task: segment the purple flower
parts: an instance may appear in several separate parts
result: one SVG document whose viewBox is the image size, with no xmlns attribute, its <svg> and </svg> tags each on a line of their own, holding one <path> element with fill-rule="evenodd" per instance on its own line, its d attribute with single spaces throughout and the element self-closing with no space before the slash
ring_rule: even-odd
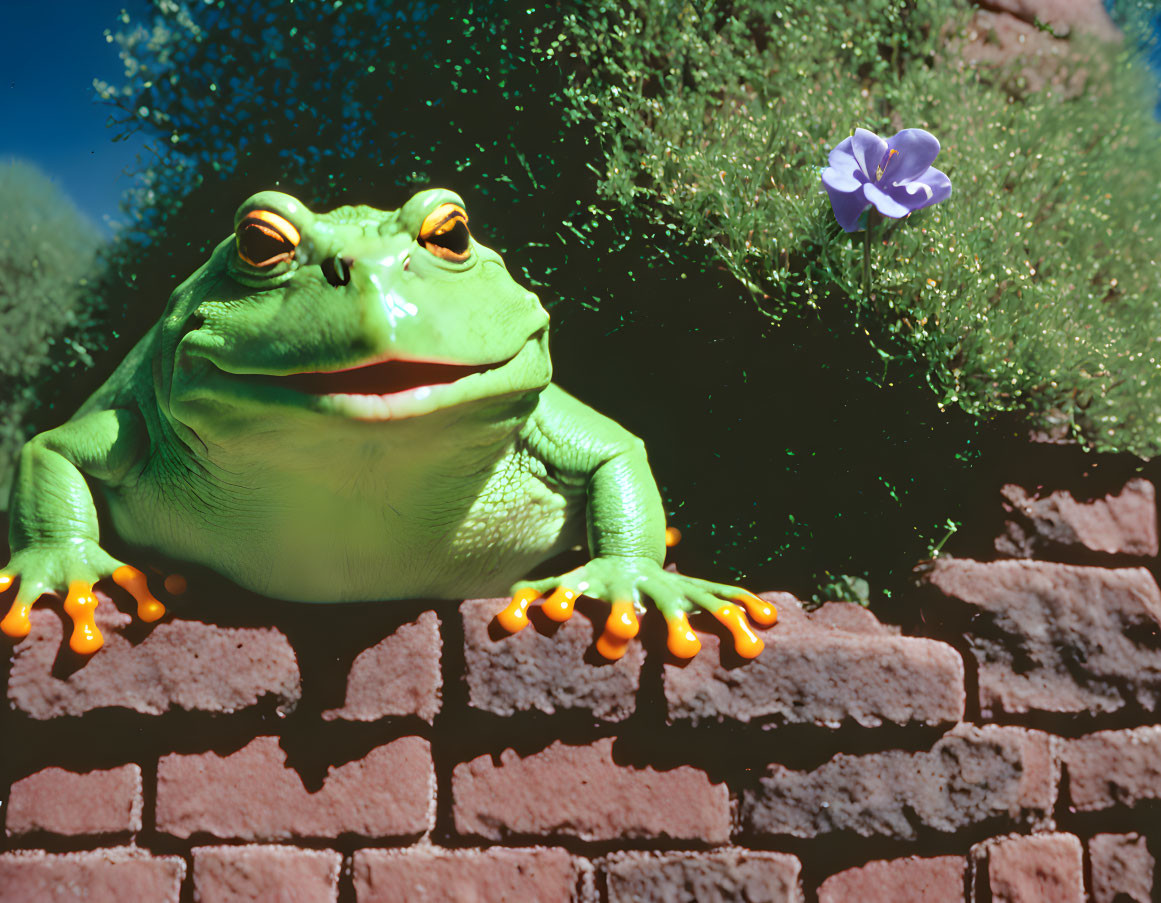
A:
<svg viewBox="0 0 1161 903">
<path fill-rule="evenodd" d="M 847 233 L 858 231 L 861 216 L 872 204 L 884 217 L 899 218 L 946 199 L 951 194 L 951 182 L 945 174 L 931 166 L 940 149 L 939 141 L 925 130 L 915 128 L 902 130 L 887 141 L 867 130 L 860 128 L 829 152 L 829 166 L 821 173 L 822 182 L 830 198 L 837 221 Z"/>
</svg>

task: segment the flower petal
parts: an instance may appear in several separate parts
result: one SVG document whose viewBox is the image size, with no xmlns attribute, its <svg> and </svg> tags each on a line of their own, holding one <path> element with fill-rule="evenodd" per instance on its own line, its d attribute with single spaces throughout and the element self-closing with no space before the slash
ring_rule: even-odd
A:
<svg viewBox="0 0 1161 903">
<path fill-rule="evenodd" d="M 822 171 L 821 179 L 825 187 L 841 192 L 850 192 L 857 191 L 868 179 L 856 167 L 853 172 L 840 167 L 831 166 Z M 853 158 L 850 159 L 853 165 Z"/>
<path fill-rule="evenodd" d="M 909 207 L 884 192 L 874 184 L 868 183 L 863 186 L 863 192 L 866 200 L 873 204 L 880 213 L 891 218 L 902 218 L 911 212 L 916 207 Z"/>
<path fill-rule="evenodd" d="M 853 191 L 868 178 L 860 169 L 851 149 L 851 138 L 847 138 L 829 152 L 828 159 L 830 165 L 823 173 L 824 183 L 830 183 L 830 187 L 840 191 Z"/>
<path fill-rule="evenodd" d="M 922 129 L 913 128 L 901 130 L 887 142 L 889 149 L 896 151 L 884 167 L 883 184 L 904 182 L 918 177 L 930 167 L 940 150 L 940 144 L 932 134 Z"/>
<path fill-rule="evenodd" d="M 888 150 L 887 142 L 868 130 L 856 127 L 855 133 L 851 140 L 851 150 L 860 168 L 864 174 L 873 179 L 876 169 L 881 163 Z"/>
<path fill-rule="evenodd" d="M 838 168 L 847 168 L 848 163 L 853 166 L 857 166 L 852 149 L 852 139 L 849 137 L 842 141 L 834 148 L 829 152 L 828 159 L 830 166 Z"/>
<path fill-rule="evenodd" d="M 926 171 L 917 178 L 904 182 L 897 182 L 888 186 L 881 186 L 885 194 L 911 211 L 916 211 L 944 200 L 951 195 L 951 184 L 949 178 L 942 172 L 930 166 Z"/>
<path fill-rule="evenodd" d="M 861 190 L 850 192 L 837 191 L 827 187 L 827 192 L 830 198 L 835 216 L 840 226 L 848 233 L 859 230 L 859 219 L 861 215 L 870 205 L 865 198 Z"/>
<path fill-rule="evenodd" d="M 949 177 L 941 171 L 930 166 L 927 171 L 917 180 L 926 183 L 932 190 L 933 194 L 924 206 L 938 203 L 946 199 L 951 195 L 952 189 Z"/>
</svg>

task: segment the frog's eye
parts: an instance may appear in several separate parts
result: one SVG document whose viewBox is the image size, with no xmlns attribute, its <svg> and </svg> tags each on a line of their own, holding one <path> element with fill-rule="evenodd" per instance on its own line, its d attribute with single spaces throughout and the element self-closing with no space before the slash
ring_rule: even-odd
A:
<svg viewBox="0 0 1161 903">
<path fill-rule="evenodd" d="M 446 203 L 441 205 L 424 219 L 419 232 L 418 240 L 426 249 L 442 259 L 454 262 L 464 262 L 470 255 L 470 233 L 467 226 L 468 216 L 461 206 L 450 203 Z"/>
<path fill-rule="evenodd" d="M 300 233 L 289 221 L 274 213 L 263 210 L 255 210 L 246 214 L 236 228 L 236 244 L 239 257 L 247 264 L 256 268 L 265 268 L 293 258 L 300 239 Z"/>
</svg>

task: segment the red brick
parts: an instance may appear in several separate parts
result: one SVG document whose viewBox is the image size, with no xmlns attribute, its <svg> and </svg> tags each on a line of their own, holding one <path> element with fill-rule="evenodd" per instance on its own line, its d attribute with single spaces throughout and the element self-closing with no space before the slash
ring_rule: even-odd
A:
<svg viewBox="0 0 1161 903">
<path fill-rule="evenodd" d="M 1133 704 L 1155 712 L 1161 705 L 1161 593 L 1149 572 L 1142 568 L 1108 569 L 1019 560 L 988 563 L 942 558 L 926 578 L 941 591 L 987 614 L 975 623 L 984 625 L 966 636 L 977 661 L 981 711 L 985 717 L 1033 711 L 1064 713 L 1112 712 Z"/>
<path fill-rule="evenodd" d="M 663 771 L 617 764 L 613 758 L 613 738 L 606 738 L 586 746 L 568 746 L 558 741 L 542 751 L 522 758 L 510 748 L 501 754 L 498 766 L 488 754 L 454 767 L 452 782 L 455 827 L 459 833 L 497 840 L 512 836 L 578 837 L 586 841 L 658 837 L 693 840 L 714 844 L 727 842 L 730 832 L 730 802 L 725 784 L 713 784 L 705 773 L 689 765 Z"/>
<path fill-rule="evenodd" d="M 972 853 L 975 869 L 973 896 L 974 901 L 990 900 L 995 903 L 1085 903 L 1081 844 L 1078 838 L 1069 834 L 1044 834 L 1028 836 L 1013 836 L 987 841 L 973 848 Z"/>
<path fill-rule="evenodd" d="M 838 831 L 915 840 L 920 830 L 951 833 L 991 819 L 1038 825 L 1048 821 L 1056 797 L 1057 769 L 1052 740 L 1046 735 L 1017 728 L 959 726 L 941 737 L 929 751 L 915 753 L 897 750 L 861 755 L 840 754 L 811 771 L 797 771 L 772 763 L 756 788 L 744 792 L 743 819 L 749 830 L 761 835 L 819 836 Z"/>
<path fill-rule="evenodd" d="M 1119 806 L 1133 806 L 1141 801 L 1161 798 L 1161 726 L 1149 726 L 1128 730 L 1099 732 L 1065 742 L 1063 760 L 1068 771 L 1070 800 L 1074 808 L 1083 811 L 1093 811 Z"/>
<path fill-rule="evenodd" d="M 929 724 L 956 723 L 962 719 L 965 701 L 963 661 L 952 647 L 934 640 L 899 636 L 879 623 L 872 613 L 852 603 L 830 603 L 808 616 L 796 599 L 784 593 L 766 593 L 779 610 L 779 622 L 772 627 L 757 630 L 767 646 L 757 658 L 738 668 L 736 660 L 721 664 L 719 634 L 699 632 L 703 648 L 691 661 L 664 666 L 664 686 L 670 720 L 701 722 L 732 719 L 744 722 L 811 723 L 833 727 L 852 721 L 863 726 L 918 723 Z"/>
<path fill-rule="evenodd" d="M 881 636 L 896 636 L 900 634 L 899 628 L 891 625 L 885 625 L 865 606 L 851 602 L 833 601 L 826 602 L 810 612 L 803 611 L 802 604 L 787 593 L 766 593 L 762 595 L 772 599 L 789 599 L 797 603 L 795 607 L 799 617 L 805 617 L 812 628 L 828 627 L 849 633 L 865 634 Z M 780 614 L 780 621 L 787 621 Z"/>
<path fill-rule="evenodd" d="M 1053 37 L 1048 33 L 1007 13 L 979 9 L 973 16 L 967 29 L 967 40 L 960 52 L 967 64 L 987 70 L 1001 68 L 1005 70 L 1018 64 L 1020 77 L 1027 85 L 1029 91 L 1040 91 L 1047 83 L 1055 87 L 1066 82 L 1065 66 L 1068 50 L 1068 42 Z M 1033 432 L 1032 440 L 1062 445 L 1065 441 L 1053 433 Z"/>
<path fill-rule="evenodd" d="M 1114 40 L 1120 36 L 1100 0 L 989 0 L 987 7 L 1006 12 L 1030 24 L 1035 24 L 1037 20 L 1053 27 L 1054 32 L 1067 35 L 1074 30 Z"/>
<path fill-rule="evenodd" d="M 338 852 L 310 850 L 284 846 L 244 846 L 197 847 L 193 849 L 194 896 L 196 903 L 336 903 L 342 857 Z"/>
<path fill-rule="evenodd" d="M 430 828 L 434 807 L 434 772 L 428 740 L 418 737 L 404 737 L 374 749 L 360 759 L 330 769 L 320 790 L 308 792 L 297 772 L 288 767 L 277 737 L 259 737 L 238 751 L 224 757 L 212 752 L 189 755 L 173 754 L 162 757 L 158 767 L 156 821 L 158 830 L 184 838 L 203 832 L 217 837 L 253 840 L 275 840 L 304 837 L 336 837 L 347 832 L 369 837 L 391 837 L 421 834 Z"/>
<path fill-rule="evenodd" d="M 977 1 L 981 7 L 972 18 L 966 31 L 967 40 L 959 50 L 959 54 L 970 66 L 1000 71 L 997 75 L 1006 75 L 1010 69 L 1015 69 L 1027 92 L 1038 92 L 1047 85 L 1071 98 L 1082 90 L 1089 73 L 1094 71 L 1075 50 L 1075 44 L 1063 37 L 1074 30 L 1106 40 L 1118 41 L 1121 36 L 1098 0 L 996 0 L 986 3 Z M 1030 434 L 1033 441 L 1054 444 L 1076 444 L 1068 437 L 1067 424 L 1048 424 Z M 1052 26 L 1051 32 L 1037 23 L 1037 19 Z"/>
<path fill-rule="evenodd" d="M 963 903 L 967 862 L 966 857 L 950 855 L 931 858 L 909 857 L 900 859 L 872 861 L 861 867 L 847 869 L 831 876 L 822 883 L 818 891 L 818 903 L 849 903 L 854 900 L 863 903 Z"/>
<path fill-rule="evenodd" d="M 1098 834 L 1089 839 L 1088 846 L 1091 866 L 1093 903 L 1150 903 L 1155 900 L 1154 887 L 1155 859 L 1148 849 L 1144 838 L 1136 834 Z"/>
<path fill-rule="evenodd" d="M 800 864 L 797 858 L 786 854 L 729 849 L 714 852 L 660 853 L 633 852 L 613 854 L 605 863 L 609 903 L 635 903 L 693 901 L 702 903 L 800 903 L 802 896 L 800 885 Z"/>
<path fill-rule="evenodd" d="M 0 903 L 96 903 L 100 901 L 139 901 L 151 903 L 177 903 L 186 863 L 176 856 L 155 857 L 134 848 L 111 848 L 92 852 L 57 854 L 33 851 L 0 854 Z"/>
<path fill-rule="evenodd" d="M 416 715 L 431 724 L 440 707 L 441 672 L 440 668 L 441 644 L 438 619 L 434 611 L 426 611 L 415 620 L 398 628 L 390 635 L 366 649 L 357 656 L 349 672 L 345 702 L 341 708 L 324 711 L 322 717 L 326 720 L 373 721 L 388 716 Z"/>
<path fill-rule="evenodd" d="M 1154 557 L 1158 552 L 1157 511 L 1154 485 L 1145 479 L 1134 479 L 1125 485 L 1119 494 L 1080 502 L 1068 491 L 1058 491 L 1045 496 L 1033 495 L 1020 486 L 1009 484 L 1001 490 L 1007 510 L 1014 515 L 995 544 L 997 551 L 1003 554 L 1022 558 L 1063 556 L 1079 551 Z"/>
<path fill-rule="evenodd" d="M 572 903 L 577 900 L 582 865 L 564 850 L 552 848 L 465 850 L 452 851 L 428 847 L 399 850 L 358 850 L 353 857 L 353 876 L 357 903 L 507 903 L 511 901 L 536 901 L 540 903 Z"/>
<path fill-rule="evenodd" d="M 6 829 L 9 836 L 41 831 L 65 835 L 129 834 L 141 829 L 142 801 L 142 783 L 140 767 L 134 763 L 116 768 L 78 773 L 55 767 L 46 768 L 13 783 L 8 798 Z"/>
<path fill-rule="evenodd" d="M 645 650 L 639 642 L 631 643 L 624 657 L 614 663 L 593 656 L 594 625 L 582 610 L 576 610 L 569 620 L 559 625 L 540 615 L 535 605 L 530 612 L 531 624 L 515 634 L 498 631 L 492 636 L 489 631 L 496 614 L 507 605 L 508 599 L 467 600 L 460 607 L 464 628 L 466 674 L 470 706 L 503 716 L 534 709 L 551 714 L 558 711 L 583 710 L 602 720 L 616 722 L 626 718 L 634 712 Z"/>
<path fill-rule="evenodd" d="M 299 675 L 294 652 L 283 633 L 270 628 L 225 628 L 194 621 L 178 620 L 160 623 L 136 646 L 118 630 L 129 620 L 100 591 L 97 621 L 104 635 L 105 645 L 75 672 L 61 678 L 53 674 L 54 663 L 62 644 L 62 619 L 49 610 L 33 610 L 31 635 L 16 646 L 7 693 L 14 707 L 39 720 L 81 714 L 100 708 L 122 707 L 146 714 L 160 714 L 172 709 L 231 713 L 254 705 L 265 696 L 273 696 L 282 706 L 291 706 L 300 696 Z"/>
</svg>

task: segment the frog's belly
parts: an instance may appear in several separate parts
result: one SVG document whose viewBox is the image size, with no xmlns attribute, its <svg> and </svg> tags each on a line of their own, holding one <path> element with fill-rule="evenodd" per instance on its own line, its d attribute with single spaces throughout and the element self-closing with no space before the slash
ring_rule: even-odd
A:
<svg viewBox="0 0 1161 903">
<path fill-rule="evenodd" d="M 428 500 L 411 498 L 402 508 L 392 496 L 348 496 L 326 491 L 304 492 L 300 484 L 291 492 L 275 484 L 233 493 L 146 488 L 110 496 L 110 511 L 116 533 L 127 542 L 210 567 L 242 586 L 273 598 L 315 602 L 415 598 L 469 598 L 503 594 L 538 563 L 584 541 L 584 496 L 550 484 L 539 474 L 521 471 L 497 476 L 462 500 L 443 492 Z"/>
</svg>

